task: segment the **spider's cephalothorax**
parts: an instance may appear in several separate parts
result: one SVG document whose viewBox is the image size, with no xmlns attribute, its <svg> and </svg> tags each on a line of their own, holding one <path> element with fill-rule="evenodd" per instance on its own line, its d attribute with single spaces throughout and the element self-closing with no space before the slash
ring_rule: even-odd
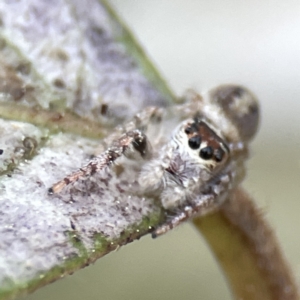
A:
<svg viewBox="0 0 300 300">
<path fill-rule="evenodd" d="M 129 192 L 139 195 L 147 195 L 160 200 L 163 207 L 168 217 L 166 222 L 154 230 L 153 236 L 161 235 L 187 219 L 196 215 L 201 215 L 218 208 L 229 196 L 231 191 L 244 177 L 244 162 L 248 155 L 248 143 L 256 132 L 258 121 L 258 105 L 254 96 L 245 88 L 233 85 L 225 85 L 214 89 L 202 96 L 192 93 L 187 96 L 183 104 L 166 109 L 151 107 L 146 108 L 131 121 L 116 129 L 109 137 L 104 140 L 103 145 L 107 145 L 108 149 L 93 159 L 86 165 L 57 183 L 48 190 L 50 194 L 59 192 L 66 186 L 80 179 L 99 173 L 115 164 L 119 165 L 119 170 L 132 170 L 125 174 L 123 179 L 128 180 L 131 176 L 135 189 Z"/>
<path fill-rule="evenodd" d="M 176 210 L 186 203 L 192 203 L 195 195 L 200 194 L 202 190 L 206 185 L 221 169 L 225 167 L 229 159 L 230 151 L 224 139 L 210 126 L 202 118 L 197 117 L 186 120 L 182 122 L 176 127 L 167 143 L 159 149 L 159 155 L 143 165 L 139 179 L 142 190 L 153 192 L 157 191 L 161 200 L 163 207 L 168 210 Z"/>
<path fill-rule="evenodd" d="M 258 104 L 256 99 L 250 91 L 242 87 L 233 85 L 226 85 L 213 89 L 202 97 L 192 92 L 188 96 L 189 101 L 185 104 L 192 103 L 192 107 L 197 107 L 196 116 L 191 120 L 185 121 L 176 128 L 172 135 L 171 141 L 165 146 L 167 150 L 161 159 L 167 164 L 164 171 L 162 192 L 160 197 L 163 205 L 167 211 L 173 212 L 172 217 L 152 233 L 154 237 L 163 234 L 190 217 L 201 215 L 216 209 L 229 197 L 231 192 L 244 177 L 245 171 L 245 160 L 248 156 L 248 144 L 256 132 L 258 124 Z"/>
</svg>

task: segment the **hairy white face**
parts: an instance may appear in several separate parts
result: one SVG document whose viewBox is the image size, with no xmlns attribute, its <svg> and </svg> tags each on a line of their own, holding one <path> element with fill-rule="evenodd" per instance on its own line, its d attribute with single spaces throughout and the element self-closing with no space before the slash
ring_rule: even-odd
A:
<svg viewBox="0 0 300 300">
<path fill-rule="evenodd" d="M 163 183 L 163 190 L 160 198 L 165 209 L 175 209 L 196 196 L 209 181 L 214 179 L 223 168 L 229 160 L 230 152 L 225 140 L 221 138 L 203 118 L 196 117 L 182 122 L 174 131 L 169 142 L 163 150 L 164 155 L 160 156 L 160 160 L 166 162 L 161 172 L 161 183 Z M 146 171 L 149 175 L 150 170 L 158 174 L 152 161 Z M 146 176 L 143 176 L 143 182 L 147 182 Z M 155 161 L 161 166 L 159 159 Z"/>
<path fill-rule="evenodd" d="M 229 155 L 229 148 L 226 143 L 207 123 L 199 118 L 193 118 L 195 119 L 188 120 L 182 123 L 173 137 L 178 146 L 182 148 L 182 151 L 186 153 L 190 157 L 191 163 L 195 164 L 202 168 L 206 169 L 208 171 L 212 172 L 219 167 L 224 165 L 228 159 Z"/>
</svg>

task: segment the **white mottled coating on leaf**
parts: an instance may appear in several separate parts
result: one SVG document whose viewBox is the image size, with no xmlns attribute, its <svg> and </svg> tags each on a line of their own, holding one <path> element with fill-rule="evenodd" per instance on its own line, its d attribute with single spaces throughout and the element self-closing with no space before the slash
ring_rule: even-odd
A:
<svg viewBox="0 0 300 300">
<path fill-rule="evenodd" d="M 42 130 L 30 124 L 20 122 L 12 121 L 5 121 L 0 119 L 0 137 L 1 135 L 0 144 L 0 148 L 3 152 L 0 156 L 0 173 L 7 170 L 10 164 L 17 164 L 27 153 L 35 149 L 26 149 L 26 143 L 24 146 L 24 139 L 29 138 L 33 139 L 37 145 L 40 143 L 42 138 L 46 136 L 45 130 Z"/>
<path fill-rule="evenodd" d="M 111 19 L 99 1 L 89 0 L 82 5 L 82 1 L 52 0 L 48 1 L 31 0 L 29 6 L 27 2 L 1 1 L 0 6 L 0 14 L 2 21 L 0 34 L 7 40 L 21 51 L 24 61 L 32 68 L 43 78 L 44 83 L 51 91 L 52 96 L 40 97 L 33 99 L 40 105 L 45 108 L 49 107 L 51 101 L 64 100 L 68 108 L 72 108 L 78 115 L 96 119 L 100 117 L 102 104 L 109 104 L 108 115 L 117 119 L 130 117 L 146 105 L 155 105 L 162 106 L 166 104 L 166 100 L 142 74 L 141 68 L 133 58 L 129 56 L 124 45 L 116 40 L 122 36 L 123 30 L 119 24 Z M 36 88 L 36 80 L 28 80 L 24 83 L 25 91 L 24 99 L 26 94 L 26 86 Z M 18 75 L 22 79 L 22 74 Z"/>
<path fill-rule="evenodd" d="M 114 168 L 111 168 L 100 174 L 95 174 L 86 180 L 77 182 L 69 189 L 67 188 L 59 194 L 48 196 L 49 201 L 61 204 L 61 209 L 71 216 L 74 224 L 80 231 L 85 233 L 88 238 L 92 237 L 94 233 L 99 232 L 110 238 L 114 238 L 118 236 L 122 230 L 128 228 L 130 224 L 137 224 L 148 214 L 154 209 L 152 200 L 146 198 L 142 198 L 132 195 L 132 190 L 130 184 L 134 185 L 136 177 L 134 171 L 131 169 L 116 177 Z M 53 159 L 50 167 L 51 179 L 46 187 L 50 187 L 54 182 L 82 166 L 96 148 L 96 143 L 85 141 L 83 143 L 66 136 L 62 136 L 51 139 L 50 148 L 45 148 L 43 157 L 53 155 L 65 163 L 56 163 Z M 62 140 L 66 143 L 60 149 L 60 145 Z M 108 223 L 117 225 L 113 228 L 107 225 Z M 131 190 L 127 195 L 126 190 Z M 49 162 L 41 162 L 42 165 Z M 73 204 L 68 202 L 73 200 Z M 115 188 L 118 184 L 119 189 Z M 108 182 L 103 182 L 107 179 Z"/>
<path fill-rule="evenodd" d="M 64 115 L 65 110 L 74 115 L 87 117 L 103 125 L 102 103 L 108 104 L 108 113 L 104 121 L 119 125 L 121 118 L 127 119 L 147 105 L 166 106 L 169 95 L 159 92 L 159 84 L 164 85 L 157 77 L 156 85 L 145 76 L 141 62 L 128 51 L 122 39 L 127 34 L 117 20 L 113 20 L 99 0 L 80 1 L 52 0 L 8 1 L 0 1 L 0 101 L 16 107 L 15 113 L 7 117 L 24 119 L 29 123 L 21 123 L 4 120 L 0 120 L 0 148 L 4 151 L 0 157 L 0 229 L 0 296 L 3 289 L 13 292 L 22 285 L 40 277 L 41 281 L 36 284 L 44 284 L 42 277 L 55 266 L 62 266 L 64 262 L 80 255 L 79 251 L 71 242 L 67 232 L 74 232 L 75 225 L 77 236 L 88 251 L 87 259 L 94 246 L 94 233 L 100 234 L 108 238 L 120 238 L 121 232 L 139 224 L 144 218 L 157 210 L 151 199 L 134 196 L 118 190 L 101 192 L 103 185 L 96 175 L 89 181 L 94 184 L 94 189 L 87 189 L 84 181 L 77 183 L 72 194 L 77 202 L 71 203 L 64 200 L 70 200 L 69 189 L 59 195 L 48 196 L 47 190 L 52 184 L 79 167 L 95 153 L 100 143 L 77 136 L 62 134 L 51 136 L 52 132 L 34 126 L 39 107 L 60 112 L 57 118 L 49 119 L 52 130 Z M 34 145 L 32 149 L 23 149 L 25 137 L 31 138 Z M 21 110 L 19 104 L 32 107 L 32 114 Z M 152 79 L 157 75 L 148 67 Z M 130 46 L 134 48 L 134 41 L 129 41 Z M 78 261 L 76 267 L 86 263 Z M 117 179 L 110 183 L 116 185 Z"/>
<path fill-rule="evenodd" d="M 73 254 L 79 254 L 76 248 L 72 245 L 66 232 L 72 232 L 71 221 L 75 225 L 78 237 L 84 244 L 88 251 L 92 251 L 94 245 L 93 234 L 100 233 L 109 239 L 118 237 L 122 231 L 142 221 L 143 217 L 154 211 L 153 200 L 132 195 L 125 195 L 126 184 L 123 177 L 113 179 L 109 184 L 114 185 L 118 183 L 124 188 L 124 193 L 112 188 L 104 188 L 97 175 L 87 182 L 94 182 L 94 187 L 86 186 L 84 182 L 78 183 L 73 194 L 73 203 L 68 202 L 72 193 L 67 190 L 60 195 L 47 196 L 47 189 L 54 182 L 73 170 L 81 166 L 83 162 L 87 160 L 97 146 L 96 142 L 73 136 L 60 134 L 50 139 L 46 145 L 30 163 L 24 163 L 12 174 L 12 178 L 2 178 L 0 190 L 0 245 L 0 257 L 5 258 L 0 260 L 0 286 L 5 287 L 6 280 L 21 282 L 36 275 L 36 271 L 43 272 L 64 262 L 64 258 L 69 257 Z"/>
</svg>

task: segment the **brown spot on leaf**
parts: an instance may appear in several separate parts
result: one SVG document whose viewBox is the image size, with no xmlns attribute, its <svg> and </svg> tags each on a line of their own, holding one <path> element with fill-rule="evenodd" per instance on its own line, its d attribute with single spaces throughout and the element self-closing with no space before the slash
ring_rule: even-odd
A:
<svg viewBox="0 0 300 300">
<path fill-rule="evenodd" d="M 23 61 L 25 62 L 21 62 L 15 67 L 16 71 L 23 75 L 28 75 L 30 73 L 31 69 L 31 64 L 28 62 Z"/>
<path fill-rule="evenodd" d="M 55 59 L 57 59 L 63 62 L 67 62 L 69 60 L 69 56 L 67 52 L 63 49 L 58 48 L 51 50 L 51 56 Z"/>
<path fill-rule="evenodd" d="M 35 139 L 30 137 L 26 137 L 23 141 L 23 144 L 26 149 L 31 149 L 36 148 L 38 144 L 36 140 Z"/>
<path fill-rule="evenodd" d="M 6 47 L 7 43 L 6 43 L 5 39 L 1 38 L 0 39 L 0 50 L 1 50 Z"/>
<path fill-rule="evenodd" d="M 7 66 L 1 62 L 2 66 L 1 70 L 0 71 L 0 93 L 6 94 L 6 95 L 11 97 L 13 100 L 17 101 L 21 99 L 24 95 L 25 94 L 24 83 L 18 76 L 13 68 Z"/>
<path fill-rule="evenodd" d="M 100 110 L 101 115 L 106 115 L 108 110 L 108 105 L 106 104 L 102 104 L 101 107 L 101 112 Z"/>
<path fill-rule="evenodd" d="M 64 116 L 63 115 L 63 114 L 58 112 L 54 112 L 51 118 L 51 121 L 57 122 L 62 120 Z"/>
<path fill-rule="evenodd" d="M 23 145 L 25 149 L 25 156 L 31 156 L 34 152 L 36 149 L 38 145 L 38 143 L 35 139 L 30 137 L 26 137 L 23 141 Z"/>
<path fill-rule="evenodd" d="M 61 89 L 62 89 L 66 88 L 66 84 L 65 83 L 62 79 L 58 78 L 57 78 L 53 81 L 53 85 L 58 88 Z"/>
</svg>

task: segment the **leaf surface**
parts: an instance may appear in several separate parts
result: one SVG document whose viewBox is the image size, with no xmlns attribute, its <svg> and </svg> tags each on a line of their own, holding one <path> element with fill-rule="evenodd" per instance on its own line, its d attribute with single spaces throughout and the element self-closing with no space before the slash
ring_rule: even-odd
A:
<svg viewBox="0 0 300 300">
<path fill-rule="evenodd" d="M 0 135 L 0 246 L 0 299 L 7 299 L 28 292 L 86 265 L 114 249 L 143 235 L 162 218 L 160 209 L 151 198 L 126 195 L 126 181 L 123 188 L 115 189 L 116 183 L 97 181 L 79 190 L 75 195 L 68 190 L 60 195 L 48 196 L 47 191 L 51 185 L 82 165 L 99 150 L 99 140 L 110 133 L 113 127 L 132 116 L 143 107 L 150 105 L 167 106 L 175 99 L 128 31 L 117 19 L 106 3 L 93 0 L 86 1 L 84 6 L 81 1 L 54 0 L 48 1 L 31 0 L 24 2 L 4 1 L 0 2 Z"/>
</svg>

